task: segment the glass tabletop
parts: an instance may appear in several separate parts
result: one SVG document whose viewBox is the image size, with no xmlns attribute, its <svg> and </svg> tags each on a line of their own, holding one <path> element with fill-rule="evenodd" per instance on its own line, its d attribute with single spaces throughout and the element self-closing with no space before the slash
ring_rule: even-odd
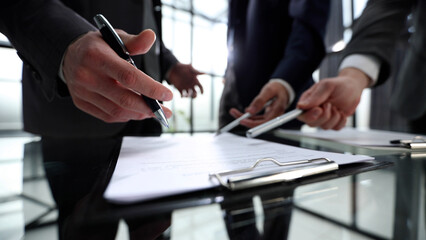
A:
<svg viewBox="0 0 426 240">
<path fill-rule="evenodd" d="M 42 160 L 40 138 L 33 136 L 7 136 L 0 138 L 0 239 L 40 239 L 36 233 L 50 226 L 56 226 L 54 239 L 89 239 L 315 239 L 425 239 L 425 191 L 426 153 L 419 151 L 386 151 L 306 139 L 291 139 L 271 134 L 262 137 L 267 140 L 317 150 L 370 155 L 376 157 L 374 162 L 346 166 L 333 173 L 238 191 L 231 191 L 221 188 L 199 191 L 124 205 L 108 203 L 102 196 L 114 169 L 122 139 L 111 139 L 96 146 L 97 151 L 87 149 L 85 142 L 75 142 L 75 152 L 71 153 L 73 159 Z M 33 184 L 40 181 L 45 181 L 44 188 Z"/>
</svg>

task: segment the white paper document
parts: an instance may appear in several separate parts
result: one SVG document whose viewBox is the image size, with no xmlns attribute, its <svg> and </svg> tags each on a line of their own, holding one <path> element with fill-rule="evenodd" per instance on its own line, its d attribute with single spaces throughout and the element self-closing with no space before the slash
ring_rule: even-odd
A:
<svg viewBox="0 0 426 240">
<path fill-rule="evenodd" d="M 228 133 L 219 135 L 207 134 L 188 136 L 173 135 L 158 137 L 124 137 L 117 164 L 110 182 L 104 194 L 107 200 L 118 203 L 127 203 L 161 197 L 215 187 L 220 185 L 217 179 L 210 177 L 210 173 L 246 168 L 251 166 L 259 159 L 269 157 L 281 162 L 319 158 L 327 158 L 336 162 L 340 165 L 363 161 L 373 160 L 370 156 L 342 154 L 310 150 L 262 140 L 245 138 Z M 268 171 L 268 169 L 277 169 L 276 165 L 264 163 L 256 171 Z M 285 167 L 279 167 L 281 172 Z"/>
<path fill-rule="evenodd" d="M 304 132 L 296 130 L 286 130 L 282 129 L 276 130 L 278 135 L 287 135 L 302 136 L 326 140 L 333 141 L 355 146 L 374 147 L 401 147 L 398 145 L 389 143 L 392 140 L 411 140 L 417 137 L 421 137 L 426 140 L 426 136 L 421 136 L 413 134 L 398 132 L 387 131 L 379 130 L 374 130 L 370 129 L 365 131 L 347 127 L 339 131 L 318 129 L 318 130 L 311 132 Z"/>
</svg>

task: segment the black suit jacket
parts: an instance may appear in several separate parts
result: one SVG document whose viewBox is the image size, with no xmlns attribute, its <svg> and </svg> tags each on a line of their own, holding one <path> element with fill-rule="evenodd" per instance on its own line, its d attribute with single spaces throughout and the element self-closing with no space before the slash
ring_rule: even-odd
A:
<svg viewBox="0 0 426 240">
<path fill-rule="evenodd" d="M 313 71 L 317 68 L 325 53 L 323 40 L 329 9 L 329 0 L 308 0 L 304 1 L 286 0 L 231 0 L 229 8 L 228 37 L 228 47 L 229 51 L 228 64 L 225 76 L 225 84 L 220 107 L 220 127 L 234 120 L 228 113 L 230 108 L 235 107 L 242 111 L 246 108 L 267 82 L 273 78 L 283 79 L 289 83 L 298 95 L 313 83 L 312 78 Z"/>
<path fill-rule="evenodd" d="M 112 136 L 125 133 L 130 135 L 148 132 L 157 133 L 161 130 L 160 125 L 152 119 L 136 122 L 108 124 L 76 108 L 73 103 L 65 85 L 58 77 L 60 63 L 67 46 L 79 36 L 89 31 L 97 30 L 92 23 L 94 14 L 101 13 L 110 21 L 113 26 L 134 34 L 139 33 L 142 29 L 143 2 L 131 0 L 116 1 L 108 0 L 55 0 L 7 0 L 0 10 L 0 31 L 6 35 L 16 49 L 24 63 L 23 78 L 23 105 L 24 129 L 35 134 L 54 137 L 101 137 Z M 178 60 L 161 44 L 161 69 L 163 73 Z M 141 69 L 144 72 L 141 58 L 135 58 Z M 161 1 L 155 0 L 156 5 Z"/>
<path fill-rule="evenodd" d="M 402 66 L 392 66 L 395 68 L 400 68 L 395 93 L 392 97 L 392 107 L 406 118 L 411 119 L 415 119 L 426 113 L 426 47 L 426 16 L 426 5 L 424 0 L 370 0 L 359 19 L 355 22 L 353 35 L 351 40 L 344 51 L 344 56 L 357 53 L 373 55 L 379 59 L 381 64 L 378 81 L 378 85 L 382 83 L 389 77 L 391 70 L 391 63 L 395 49 L 397 40 L 406 25 L 407 16 L 414 11 L 414 22 L 415 32 L 410 41 L 410 45 Z"/>
</svg>

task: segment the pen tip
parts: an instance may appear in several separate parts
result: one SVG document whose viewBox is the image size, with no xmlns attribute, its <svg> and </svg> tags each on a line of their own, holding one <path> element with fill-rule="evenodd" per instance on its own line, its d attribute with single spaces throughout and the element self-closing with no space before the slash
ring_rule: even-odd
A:
<svg viewBox="0 0 426 240">
<path fill-rule="evenodd" d="M 168 128 L 169 128 L 169 125 L 166 117 L 165 116 L 165 115 L 162 109 L 160 109 L 153 113 L 157 116 L 156 117 L 162 125 Z"/>
<path fill-rule="evenodd" d="M 164 126 L 168 128 L 169 128 L 169 125 L 167 121 L 168 120 L 162 119 L 160 121 L 163 125 Z"/>
<path fill-rule="evenodd" d="M 254 138 L 255 137 L 251 131 L 249 129 L 246 133 L 246 137 L 249 138 Z"/>
</svg>

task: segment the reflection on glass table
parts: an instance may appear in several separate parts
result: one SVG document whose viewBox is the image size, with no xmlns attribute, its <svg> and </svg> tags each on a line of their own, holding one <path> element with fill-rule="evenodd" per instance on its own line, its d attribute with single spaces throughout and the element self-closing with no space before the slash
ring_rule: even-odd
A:
<svg viewBox="0 0 426 240">
<path fill-rule="evenodd" d="M 194 239 L 425 239 L 425 155 L 420 153 L 403 152 L 386 154 L 369 152 L 380 165 L 373 168 L 363 165 L 352 166 L 337 172 L 287 183 L 279 183 L 251 189 L 232 191 L 220 188 L 199 191 L 124 205 L 113 204 L 106 201 L 102 196 L 113 170 L 121 142 L 120 138 L 96 144 L 85 142 L 70 142 L 76 148 L 74 153 L 63 153 L 63 157 L 50 156 L 41 163 L 39 138 L 34 138 L 18 141 L 12 137 L 3 137 L 2 145 L 10 149 L 16 148 L 21 155 L 0 160 L 1 178 L 11 171 L 12 165 L 16 165 L 16 175 L 4 181 L 3 177 L 0 185 L 19 190 L 7 194 L 3 186 L 0 193 L 1 222 L 6 224 L 0 224 L 0 239 L 11 239 L 15 236 L 25 234 L 25 239 L 38 239 L 42 231 L 52 230 L 47 239 L 78 239 L 84 238 L 115 239 L 181 239 L 186 237 Z M 292 140 L 288 140 L 275 136 L 264 136 L 269 140 L 291 145 L 335 152 L 339 151 L 319 145 Z M 46 205 L 39 205 L 31 210 L 15 205 L 17 201 L 29 201 L 27 196 L 31 190 L 35 200 L 47 194 L 48 200 L 39 201 Z M 29 186 L 23 179 L 29 179 L 30 173 L 36 179 L 48 184 L 50 192 L 42 190 L 36 191 L 39 186 Z M 53 216 L 46 216 L 37 222 L 31 221 L 49 211 L 51 207 Z M 95 151 L 87 149 L 88 144 L 101 151 Z M 45 210 L 35 214 L 39 206 Z M 45 142 L 43 147 L 49 147 L 51 143 Z M 22 221 L 14 221 L 10 219 L 29 219 Z M 25 171 L 19 169 L 23 162 Z M 55 202 L 59 213 L 56 217 Z M 18 188 L 24 182 L 23 191 Z M 347 152 L 347 148 L 340 151 Z M 30 142 L 33 147 L 28 147 Z"/>
</svg>

